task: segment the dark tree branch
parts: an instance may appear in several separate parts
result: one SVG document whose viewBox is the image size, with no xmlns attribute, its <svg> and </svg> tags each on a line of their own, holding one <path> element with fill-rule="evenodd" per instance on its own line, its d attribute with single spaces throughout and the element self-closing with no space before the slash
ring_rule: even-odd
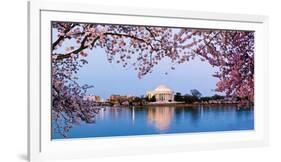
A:
<svg viewBox="0 0 281 162">
<path fill-rule="evenodd" d="M 137 40 L 138 41 L 142 42 L 150 46 L 152 50 L 156 50 L 152 45 L 152 44 L 145 41 L 145 40 L 132 35 L 126 34 L 116 33 L 112 33 L 106 32 L 108 33 L 104 33 L 104 35 L 114 35 L 122 37 L 126 37 Z"/>
<path fill-rule="evenodd" d="M 79 24 L 72 24 L 71 26 L 64 31 L 64 36 L 59 36 L 57 40 L 52 44 L 52 50 L 54 50 L 57 45 L 67 37 L 65 35 L 72 29 Z"/>
<path fill-rule="evenodd" d="M 80 47 L 68 53 L 64 54 L 57 54 L 57 58 L 56 59 L 57 61 L 60 60 L 68 58 L 72 57 L 71 56 L 71 54 L 77 54 L 85 49 L 89 47 L 89 45 L 85 45 L 85 44 L 87 40 L 87 39 L 90 35 L 86 36 L 85 36 L 83 40 L 82 39 Z M 103 34 L 106 36 L 111 35 L 115 35 L 121 37 L 126 37 L 137 40 L 138 41 L 142 42 L 150 46 L 152 50 L 156 50 L 151 44 L 147 42 L 143 39 L 139 38 L 138 37 L 127 34 L 115 33 L 113 33 L 107 32 Z M 91 45 L 93 46 L 95 43 L 100 37 L 99 36 L 97 37 L 92 41 Z"/>
<path fill-rule="evenodd" d="M 81 43 L 80 47 L 68 53 L 64 54 L 58 54 L 56 59 L 57 61 L 60 60 L 68 58 L 72 57 L 71 56 L 71 54 L 77 54 L 85 49 L 89 47 L 89 45 L 85 45 L 86 42 L 88 37 L 90 36 L 85 36 L 81 42 Z M 100 37 L 99 36 L 97 37 L 92 41 L 91 45 L 93 46 L 95 43 Z"/>
</svg>

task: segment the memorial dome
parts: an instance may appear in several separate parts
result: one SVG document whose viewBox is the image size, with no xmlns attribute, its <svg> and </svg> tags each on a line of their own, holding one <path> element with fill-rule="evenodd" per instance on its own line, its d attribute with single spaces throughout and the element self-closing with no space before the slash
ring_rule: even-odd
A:
<svg viewBox="0 0 281 162">
<path fill-rule="evenodd" d="M 172 90 L 166 86 L 164 85 L 160 85 L 153 91 L 156 91 L 161 92 L 159 91 L 164 92 L 172 92 Z"/>
</svg>

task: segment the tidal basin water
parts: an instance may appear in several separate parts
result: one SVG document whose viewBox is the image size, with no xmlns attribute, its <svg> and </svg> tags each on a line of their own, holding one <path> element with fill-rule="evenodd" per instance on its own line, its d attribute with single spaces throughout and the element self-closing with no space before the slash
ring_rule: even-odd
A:
<svg viewBox="0 0 281 162">
<path fill-rule="evenodd" d="M 118 136 L 139 135 L 164 134 L 177 133 L 205 132 L 222 131 L 247 130 L 254 130 L 254 108 L 239 108 L 235 106 L 194 106 L 190 107 L 160 106 L 154 106 L 152 107 L 110 107 L 102 108 L 98 115 L 97 115 L 95 123 L 88 124 L 84 123 L 75 126 L 67 133 L 67 138 L 75 138 L 98 137 Z M 52 139 L 58 139 L 65 138 L 53 131 L 52 134 Z"/>
</svg>

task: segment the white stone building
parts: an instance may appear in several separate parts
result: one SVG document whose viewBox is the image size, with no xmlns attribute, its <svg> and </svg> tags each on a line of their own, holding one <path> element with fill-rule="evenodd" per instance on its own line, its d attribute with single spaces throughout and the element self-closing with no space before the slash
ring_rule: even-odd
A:
<svg viewBox="0 0 281 162">
<path fill-rule="evenodd" d="M 152 91 L 148 91 L 147 94 L 148 98 L 150 99 L 154 96 L 155 96 L 156 102 L 173 102 L 174 100 L 174 95 L 172 90 L 166 86 L 164 85 L 159 85 L 156 89 Z"/>
<path fill-rule="evenodd" d="M 86 96 L 85 95 L 84 100 L 88 100 L 96 102 L 102 102 L 102 100 L 100 96 L 97 96 L 94 95 L 90 96 Z"/>
</svg>

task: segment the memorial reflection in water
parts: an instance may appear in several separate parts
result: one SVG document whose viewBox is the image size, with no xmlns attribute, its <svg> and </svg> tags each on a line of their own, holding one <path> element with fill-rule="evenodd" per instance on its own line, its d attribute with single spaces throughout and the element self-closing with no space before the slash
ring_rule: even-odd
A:
<svg viewBox="0 0 281 162">
<path fill-rule="evenodd" d="M 213 105 L 211 106 L 154 106 L 132 107 L 108 107 L 102 108 L 94 123 L 90 124 L 84 123 L 73 127 L 70 131 L 67 138 L 99 137 L 116 136 L 141 135 L 147 135 L 167 133 L 179 133 L 202 132 L 222 131 L 245 130 L 254 130 L 254 111 L 252 107 L 248 108 L 238 108 L 238 107 L 229 105 L 225 106 L 217 106 Z M 53 139 L 63 138 L 59 134 L 53 133 L 52 136 Z"/>
</svg>

